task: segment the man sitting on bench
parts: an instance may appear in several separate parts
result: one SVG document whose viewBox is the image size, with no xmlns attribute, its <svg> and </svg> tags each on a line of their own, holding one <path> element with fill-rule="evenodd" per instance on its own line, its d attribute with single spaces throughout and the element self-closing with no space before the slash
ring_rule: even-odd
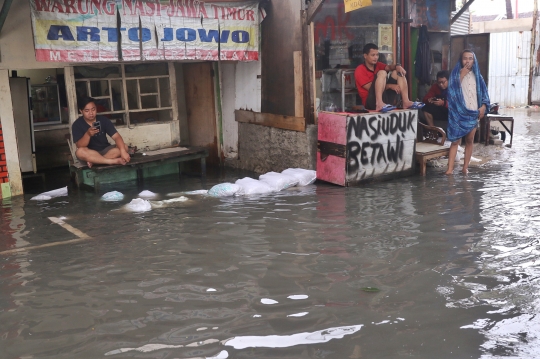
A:
<svg viewBox="0 0 540 359">
<path fill-rule="evenodd" d="M 423 99 L 423 101 L 426 105 L 422 109 L 425 118 L 428 125 L 434 126 L 434 119 L 448 121 L 448 108 L 447 93 L 449 72 L 445 70 L 437 72 L 437 83 L 433 84 Z"/>
<path fill-rule="evenodd" d="M 79 160 L 87 162 L 88 167 L 92 167 L 93 164 L 117 164 L 124 165 L 131 160 L 128 152 L 128 148 L 112 123 L 107 117 L 101 115 L 97 115 L 95 100 L 89 97 L 85 97 L 79 101 L 78 105 L 81 116 L 72 124 L 72 130 L 73 140 L 77 147 L 76 156 Z M 115 141 L 116 145 L 110 145 L 107 139 L 107 134 Z"/>
</svg>

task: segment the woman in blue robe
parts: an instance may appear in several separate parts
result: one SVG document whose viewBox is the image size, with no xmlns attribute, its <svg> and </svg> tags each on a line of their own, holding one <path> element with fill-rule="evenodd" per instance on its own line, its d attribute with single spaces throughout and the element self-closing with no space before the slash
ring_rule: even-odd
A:
<svg viewBox="0 0 540 359">
<path fill-rule="evenodd" d="M 460 140 L 465 137 L 465 147 L 464 162 L 462 173 L 467 174 L 470 161 L 472 154 L 475 133 L 480 120 L 485 114 L 489 106 L 489 97 L 486 85 L 478 66 L 475 54 L 470 50 L 466 49 L 461 54 L 460 58 L 451 73 L 448 88 L 448 99 L 449 115 L 447 135 L 448 140 L 452 142 L 449 152 L 449 159 L 446 174 L 449 175 L 453 173 L 455 158 Z"/>
</svg>

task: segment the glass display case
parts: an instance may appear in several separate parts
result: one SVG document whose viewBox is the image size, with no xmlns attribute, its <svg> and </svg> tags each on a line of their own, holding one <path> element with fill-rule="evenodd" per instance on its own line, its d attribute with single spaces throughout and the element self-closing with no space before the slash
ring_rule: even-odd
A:
<svg viewBox="0 0 540 359">
<path fill-rule="evenodd" d="M 353 69 L 330 69 L 322 71 L 321 81 L 322 85 L 322 97 L 320 107 L 321 110 L 329 112 L 335 112 L 350 111 L 356 104 L 356 97 L 358 92 L 356 87 Z"/>
<path fill-rule="evenodd" d="M 34 125 L 60 124 L 61 121 L 59 95 L 58 84 L 49 84 L 31 85 L 31 92 L 33 112 L 33 121 Z"/>
</svg>

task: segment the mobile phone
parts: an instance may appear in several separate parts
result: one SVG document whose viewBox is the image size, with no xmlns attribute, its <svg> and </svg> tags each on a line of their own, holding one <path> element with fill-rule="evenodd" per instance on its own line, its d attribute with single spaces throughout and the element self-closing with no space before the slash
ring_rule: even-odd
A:
<svg viewBox="0 0 540 359">
<path fill-rule="evenodd" d="M 99 129 L 97 130 L 101 130 L 101 126 L 99 121 L 97 121 L 93 123 L 92 126 L 93 127 Z"/>
</svg>

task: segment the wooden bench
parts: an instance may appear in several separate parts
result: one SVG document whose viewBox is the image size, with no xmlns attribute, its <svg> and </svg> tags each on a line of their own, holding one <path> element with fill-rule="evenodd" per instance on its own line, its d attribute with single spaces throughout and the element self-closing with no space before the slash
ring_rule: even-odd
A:
<svg viewBox="0 0 540 359">
<path fill-rule="evenodd" d="M 418 134 L 415 152 L 416 161 L 420 166 L 420 174 L 425 177 L 426 173 L 427 161 L 431 159 L 449 155 L 449 148 L 443 145 L 446 139 L 446 133 L 442 128 L 430 126 L 420 123 L 418 125 Z"/>
<path fill-rule="evenodd" d="M 157 176 L 168 173 L 164 172 L 160 173 L 158 166 L 168 166 L 170 171 L 171 167 L 178 166 L 177 172 L 181 174 L 181 163 L 199 158 L 201 162 L 201 176 L 206 176 L 206 157 L 209 155 L 207 149 L 198 147 L 174 147 L 151 151 L 146 151 L 144 156 L 142 153 L 137 153 L 132 156 L 130 162 L 125 165 L 95 165 L 90 168 L 84 163 L 80 162 L 75 155 L 75 149 L 73 144 L 68 140 L 72 158 L 69 162 L 70 173 L 78 188 L 87 186 L 93 188 L 95 192 L 99 192 L 101 183 L 112 183 L 135 179 L 141 184 L 144 177 Z"/>
</svg>

